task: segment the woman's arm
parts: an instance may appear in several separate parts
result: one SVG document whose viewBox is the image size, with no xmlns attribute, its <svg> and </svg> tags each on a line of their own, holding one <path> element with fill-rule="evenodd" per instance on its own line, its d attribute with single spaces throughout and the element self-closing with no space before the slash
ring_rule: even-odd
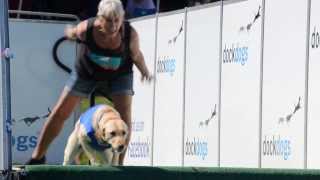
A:
<svg viewBox="0 0 320 180">
<path fill-rule="evenodd" d="M 74 26 L 70 25 L 66 26 L 64 33 L 65 33 L 65 38 L 66 36 L 69 40 L 73 40 L 80 39 L 81 41 L 85 41 L 85 37 L 87 28 L 87 20 L 79 23 L 79 24 Z M 81 43 L 79 45 L 78 43 L 79 51 L 77 53 L 77 57 L 79 57 L 83 56 L 86 50 L 85 44 Z"/>
<path fill-rule="evenodd" d="M 131 31 L 130 49 L 131 53 L 131 57 L 134 63 L 140 72 L 141 74 L 141 81 L 148 80 L 146 81 L 151 81 L 153 78 L 148 69 L 145 62 L 144 57 L 140 49 L 139 40 L 138 34 L 134 28 L 132 28 Z"/>
<path fill-rule="evenodd" d="M 85 38 L 86 31 L 87 27 L 87 20 L 85 20 L 74 26 L 70 25 L 67 25 L 65 29 L 64 33 L 67 38 L 71 40 L 75 40 L 77 39 L 84 40 Z"/>
</svg>

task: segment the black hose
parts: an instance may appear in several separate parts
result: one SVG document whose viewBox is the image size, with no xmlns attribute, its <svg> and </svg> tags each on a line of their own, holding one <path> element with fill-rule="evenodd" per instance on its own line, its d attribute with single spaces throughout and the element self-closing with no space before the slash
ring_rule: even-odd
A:
<svg viewBox="0 0 320 180">
<path fill-rule="evenodd" d="M 56 64 L 66 72 L 69 74 L 70 74 L 72 70 L 60 61 L 57 54 L 58 51 L 57 51 L 60 44 L 66 40 L 69 40 L 65 37 L 62 37 L 58 39 L 55 43 L 53 47 L 52 53 L 53 57 L 54 60 Z M 90 107 L 93 107 L 95 104 L 95 91 L 93 91 L 89 96 L 90 103 Z M 76 42 L 78 43 L 82 42 L 77 40 Z"/>
<path fill-rule="evenodd" d="M 59 46 L 63 41 L 68 40 L 66 37 L 62 37 L 58 39 L 55 43 L 53 47 L 53 51 L 52 52 L 53 58 L 56 64 L 65 71 L 70 74 L 72 70 L 60 61 L 58 57 L 57 52 Z"/>
</svg>

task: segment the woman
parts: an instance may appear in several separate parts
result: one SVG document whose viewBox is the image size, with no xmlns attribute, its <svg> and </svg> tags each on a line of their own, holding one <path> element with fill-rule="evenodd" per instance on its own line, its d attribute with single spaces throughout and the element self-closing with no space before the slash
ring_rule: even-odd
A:
<svg viewBox="0 0 320 180">
<path fill-rule="evenodd" d="M 120 0 L 101 0 L 98 7 L 98 12 L 96 17 L 80 22 L 76 27 L 67 27 L 65 32 L 66 37 L 73 40 L 78 39 L 82 42 L 82 52 L 76 63 L 76 71 L 73 72 L 62 93 L 46 122 L 42 130 L 36 147 L 33 152 L 32 157 L 26 164 L 38 164 L 45 163 L 45 154 L 50 144 L 59 133 L 62 128 L 65 121 L 80 102 L 83 97 L 87 97 L 93 91 L 97 89 L 102 93 L 112 99 L 114 106 L 120 114 L 122 118 L 127 124 L 131 133 L 131 108 L 133 92 L 133 74 L 132 67 L 134 63 L 139 70 L 143 81 L 151 81 L 152 78 L 145 63 L 143 55 L 139 48 L 138 34 L 128 23 L 124 21 L 124 10 Z M 120 164 L 123 165 L 124 153 L 120 158 Z"/>
</svg>

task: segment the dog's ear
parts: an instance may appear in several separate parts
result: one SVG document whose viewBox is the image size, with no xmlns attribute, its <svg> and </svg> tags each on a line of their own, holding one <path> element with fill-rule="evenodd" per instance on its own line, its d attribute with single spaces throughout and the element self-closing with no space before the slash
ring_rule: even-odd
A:
<svg viewBox="0 0 320 180">
<path fill-rule="evenodd" d="M 97 119 L 97 122 L 100 122 L 102 119 L 105 113 L 106 112 L 101 112 L 103 113 L 100 113 Z"/>
<path fill-rule="evenodd" d="M 101 139 L 103 137 L 103 133 L 99 130 L 96 130 L 95 132 L 95 136 L 97 139 Z"/>
<path fill-rule="evenodd" d="M 105 137 L 106 133 L 106 129 L 104 127 L 102 130 L 102 136 Z"/>
</svg>

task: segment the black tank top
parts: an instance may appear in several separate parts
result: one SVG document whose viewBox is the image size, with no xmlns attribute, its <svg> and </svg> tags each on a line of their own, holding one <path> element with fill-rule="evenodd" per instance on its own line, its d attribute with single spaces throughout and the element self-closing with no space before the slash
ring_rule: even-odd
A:
<svg viewBox="0 0 320 180">
<path fill-rule="evenodd" d="M 86 46 L 89 50 L 84 53 L 84 55 L 77 59 L 75 68 L 79 76 L 84 79 L 91 79 L 99 81 L 104 80 L 108 80 L 113 79 L 124 74 L 132 73 L 132 69 L 133 63 L 130 54 L 130 41 L 131 27 L 129 22 L 125 21 L 120 30 L 121 34 L 121 44 L 119 49 L 115 50 L 104 49 L 99 47 L 95 42 L 93 36 L 93 25 L 96 18 L 89 18 L 88 21 L 86 36 L 85 41 L 82 41 Z"/>
</svg>

